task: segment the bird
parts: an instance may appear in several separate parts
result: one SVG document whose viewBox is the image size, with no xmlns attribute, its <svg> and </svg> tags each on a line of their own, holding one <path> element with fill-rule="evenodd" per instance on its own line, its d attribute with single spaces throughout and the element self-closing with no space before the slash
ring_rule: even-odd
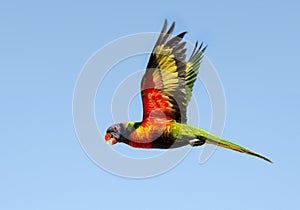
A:
<svg viewBox="0 0 300 210">
<path fill-rule="evenodd" d="M 172 36 L 175 25 L 174 21 L 168 29 L 168 21 L 165 20 L 161 31 L 152 51 L 144 74 L 141 81 L 141 96 L 143 107 L 143 116 L 141 121 L 137 122 L 127 122 L 117 123 L 108 127 L 105 136 L 105 141 L 110 145 L 114 145 L 117 143 L 124 143 L 134 148 L 151 149 L 151 148 L 162 149 L 171 149 L 186 146 L 190 146 L 194 147 L 206 144 L 210 144 L 233 150 L 260 158 L 271 163 L 271 160 L 257 153 L 217 136 L 197 127 L 191 126 L 187 124 L 187 107 L 191 99 L 193 89 L 199 70 L 201 62 L 207 47 L 197 41 L 194 46 L 191 56 L 186 61 L 186 43 L 183 39 L 187 31 L 183 32 L 175 36 Z"/>
</svg>

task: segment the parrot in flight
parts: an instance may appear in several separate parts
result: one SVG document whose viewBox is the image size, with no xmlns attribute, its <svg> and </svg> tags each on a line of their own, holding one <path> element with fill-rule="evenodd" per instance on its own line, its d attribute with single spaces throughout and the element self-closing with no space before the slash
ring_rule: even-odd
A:
<svg viewBox="0 0 300 210">
<path fill-rule="evenodd" d="M 118 123 L 111 126 L 106 130 L 105 140 L 108 144 L 113 145 L 117 143 L 124 143 L 136 148 L 153 148 L 168 149 L 180 147 L 188 145 L 193 146 L 200 146 L 204 144 L 211 144 L 255 156 L 272 163 L 271 160 L 259 154 L 219 137 L 213 135 L 206 131 L 199 128 L 187 125 L 187 116 L 186 118 L 187 106 L 191 99 L 193 87 L 197 77 L 202 58 L 206 49 L 203 45 L 196 42 L 192 54 L 186 62 L 186 50 L 183 38 L 187 32 L 180 33 L 176 36 L 172 37 L 175 24 L 174 21 L 167 31 L 167 20 L 165 20 L 163 27 L 156 43 L 151 53 L 147 67 L 141 82 L 141 95 L 143 106 L 143 119 L 139 122 L 132 122 Z"/>
</svg>

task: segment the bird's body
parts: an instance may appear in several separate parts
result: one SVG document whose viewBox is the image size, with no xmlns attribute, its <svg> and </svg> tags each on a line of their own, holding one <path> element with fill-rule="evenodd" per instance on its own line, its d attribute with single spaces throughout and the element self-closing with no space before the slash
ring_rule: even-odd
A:
<svg viewBox="0 0 300 210">
<path fill-rule="evenodd" d="M 141 122 L 129 122 L 121 125 L 126 129 L 122 132 L 126 134 L 119 141 L 127 144 L 133 147 L 140 148 L 161 148 L 168 149 L 175 148 L 187 145 L 193 145 L 192 140 L 198 140 L 201 145 L 205 143 L 204 141 L 201 141 L 202 136 L 209 134 L 207 132 L 198 128 L 184 124 L 179 123 L 170 121 L 165 121 L 157 120 L 160 122 L 156 122 L 151 120 L 148 124 Z"/>
<path fill-rule="evenodd" d="M 105 140 L 112 145 L 119 142 L 124 143 L 136 148 L 153 148 L 168 149 L 180 147 L 188 145 L 195 146 L 199 146 L 205 144 L 212 144 L 238 151 L 244 153 L 256 156 L 270 162 L 270 160 L 260 155 L 245 148 L 211 134 L 199 128 L 187 125 L 186 112 L 187 106 L 191 98 L 194 84 L 196 80 L 201 61 L 206 47 L 202 48 L 202 44 L 198 47 L 197 42 L 192 54 L 186 63 L 186 55 L 185 43 L 182 39 L 186 32 L 180 34 L 172 38 L 171 37 L 174 27 L 174 22 L 166 33 L 167 22 L 166 21 L 160 35 L 151 54 L 148 65 L 141 84 L 141 95 L 143 103 L 143 120 L 139 122 L 132 122 L 120 123 L 110 126 L 107 130 Z"/>
</svg>

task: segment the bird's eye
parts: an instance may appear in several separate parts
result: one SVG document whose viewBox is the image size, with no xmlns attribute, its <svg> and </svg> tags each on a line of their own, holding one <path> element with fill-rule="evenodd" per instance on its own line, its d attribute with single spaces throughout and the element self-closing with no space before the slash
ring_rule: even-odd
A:
<svg viewBox="0 0 300 210">
<path fill-rule="evenodd" d="M 115 131 L 119 130 L 118 129 L 117 126 L 114 126 L 113 129 Z"/>
</svg>

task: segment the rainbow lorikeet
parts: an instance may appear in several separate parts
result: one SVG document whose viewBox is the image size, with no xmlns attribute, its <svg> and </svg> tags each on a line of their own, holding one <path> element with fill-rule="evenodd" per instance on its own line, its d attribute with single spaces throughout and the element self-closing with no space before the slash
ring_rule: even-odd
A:
<svg viewBox="0 0 300 210">
<path fill-rule="evenodd" d="M 132 122 L 120 123 L 110 126 L 107 130 L 105 137 L 106 142 L 112 145 L 119 142 L 124 143 L 136 148 L 157 148 L 166 149 L 179 147 L 187 145 L 198 146 L 205 144 L 212 144 L 227 148 L 258 157 L 270 162 L 272 161 L 263 156 L 238 145 L 213 135 L 206 131 L 186 124 L 187 121 L 186 116 L 187 106 L 190 101 L 194 84 L 196 80 L 201 61 L 206 48 L 202 44 L 198 46 L 197 42 L 191 55 L 187 62 L 185 61 L 186 57 L 186 53 L 185 42 L 182 40 L 186 32 L 184 32 L 172 38 L 171 36 L 174 29 L 175 23 L 167 30 L 167 22 L 166 19 L 164 25 L 152 52 L 144 75 L 141 82 L 141 94 L 143 105 L 143 119 L 139 122 Z"/>
</svg>

